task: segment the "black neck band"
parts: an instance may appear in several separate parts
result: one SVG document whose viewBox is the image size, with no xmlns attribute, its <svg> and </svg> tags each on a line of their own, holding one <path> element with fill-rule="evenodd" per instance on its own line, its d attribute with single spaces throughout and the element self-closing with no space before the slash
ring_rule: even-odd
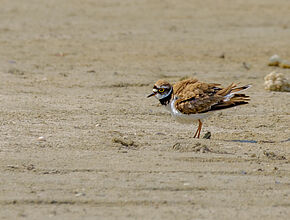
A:
<svg viewBox="0 0 290 220">
<path fill-rule="evenodd" d="M 160 99 L 159 100 L 162 105 L 166 105 L 170 103 L 171 98 L 173 90 L 174 89 L 171 89 L 169 94 L 164 98 Z"/>
</svg>

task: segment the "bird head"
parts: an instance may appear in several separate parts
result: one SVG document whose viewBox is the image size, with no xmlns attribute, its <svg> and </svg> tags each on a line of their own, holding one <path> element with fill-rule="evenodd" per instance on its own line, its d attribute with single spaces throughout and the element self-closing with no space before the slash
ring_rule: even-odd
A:
<svg viewBox="0 0 290 220">
<path fill-rule="evenodd" d="M 161 100 L 171 95 L 172 91 L 173 88 L 172 88 L 171 84 L 163 80 L 159 80 L 154 84 L 153 88 L 153 92 L 149 95 L 148 94 L 147 98 L 154 96 L 158 99 Z"/>
</svg>

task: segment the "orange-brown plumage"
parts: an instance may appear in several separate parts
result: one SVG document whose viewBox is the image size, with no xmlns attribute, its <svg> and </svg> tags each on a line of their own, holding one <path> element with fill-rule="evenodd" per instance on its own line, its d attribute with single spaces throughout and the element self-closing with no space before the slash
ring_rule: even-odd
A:
<svg viewBox="0 0 290 220">
<path fill-rule="evenodd" d="M 221 84 L 211 83 L 206 83 L 200 82 L 196 79 L 188 79 L 179 82 L 173 85 L 173 94 L 178 97 L 177 101 L 175 102 L 175 106 L 181 113 L 188 114 L 193 114 L 200 113 L 211 110 L 214 105 L 218 105 L 226 107 L 230 106 L 234 106 L 236 104 L 243 104 L 240 102 L 245 102 L 249 101 L 248 96 L 242 97 L 244 96 L 239 96 L 239 100 L 234 96 L 225 102 L 225 96 L 233 92 L 237 92 L 246 88 L 241 87 L 237 88 L 237 85 L 233 83 L 227 87 L 223 88 L 219 87 Z"/>
</svg>

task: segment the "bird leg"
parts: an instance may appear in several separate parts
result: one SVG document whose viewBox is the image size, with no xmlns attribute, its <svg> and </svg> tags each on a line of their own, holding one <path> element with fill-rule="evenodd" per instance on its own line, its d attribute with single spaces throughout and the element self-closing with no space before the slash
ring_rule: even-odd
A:
<svg viewBox="0 0 290 220">
<path fill-rule="evenodd" d="M 199 122 L 199 130 L 197 138 L 201 137 L 200 136 L 201 131 L 202 127 L 202 123 L 200 119 Z"/>
<path fill-rule="evenodd" d="M 195 133 L 194 138 L 197 138 L 195 137 L 199 138 L 200 137 L 201 127 L 202 129 L 202 124 L 201 120 L 198 120 L 199 123 L 198 128 Z"/>
</svg>

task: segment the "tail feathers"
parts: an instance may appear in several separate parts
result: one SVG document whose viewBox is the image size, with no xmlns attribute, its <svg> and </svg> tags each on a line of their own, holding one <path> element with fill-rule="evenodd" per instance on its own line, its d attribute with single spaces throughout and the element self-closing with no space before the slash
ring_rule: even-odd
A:
<svg viewBox="0 0 290 220">
<path fill-rule="evenodd" d="M 236 93 L 240 91 L 245 90 L 251 87 L 251 85 L 245 85 L 245 86 L 234 88 L 232 89 L 230 93 Z"/>
<path fill-rule="evenodd" d="M 212 106 L 211 107 L 211 108 L 203 112 L 204 113 L 206 112 L 220 110 L 229 108 L 234 107 L 240 105 L 248 104 L 249 100 L 250 102 L 250 97 L 244 94 L 233 94 L 231 98 L 228 99 L 230 100 L 224 100 Z"/>
<path fill-rule="evenodd" d="M 225 99 L 224 100 L 225 102 L 230 101 L 234 96 L 235 98 L 235 94 L 240 91 L 245 90 L 251 87 L 251 85 L 247 85 L 240 87 L 236 87 L 236 85 L 232 84 L 233 86 L 225 96 L 224 94 Z"/>
<path fill-rule="evenodd" d="M 240 105 L 248 104 L 249 100 L 250 102 L 250 97 L 244 94 L 239 94 L 241 93 L 236 94 L 236 93 L 247 89 L 251 87 L 251 85 L 246 85 L 241 87 L 237 87 L 237 85 L 233 83 L 228 87 L 220 90 L 216 93 L 216 94 L 224 97 L 225 98 L 221 101 L 211 106 L 211 108 L 203 112 L 203 113 L 206 112 L 218 110 L 225 109 L 233 107 Z"/>
<path fill-rule="evenodd" d="M 210 107 L 212 108 L 211 109 L 207 111 L 213 111 L 218 110 L 225 109 L 233 107 L 240 105 L 248 104 L 248 103 L 250 100 L 249 96 L 248 96 L 244 94 L 233 94 L 233 98 L 232 96 L 228 101 L 222 101 L 219 103 L 216 104 Z"/>
<path fill-rule="evenodd" d="M 244 94 L 234 94 L 232 98 L 230 98 L 229 102 L 237 103 L 238 102 L 246 102 L 250 101 L 250 97 Z"/>
<path fill-rule="evenodd" d="M 231 92 L 237 85 L 234 83 L 233 83 L 227 87 L 222 89 L 215 94 L 222 96 L 225 96 L 231 93 Z"/>
</svg>

